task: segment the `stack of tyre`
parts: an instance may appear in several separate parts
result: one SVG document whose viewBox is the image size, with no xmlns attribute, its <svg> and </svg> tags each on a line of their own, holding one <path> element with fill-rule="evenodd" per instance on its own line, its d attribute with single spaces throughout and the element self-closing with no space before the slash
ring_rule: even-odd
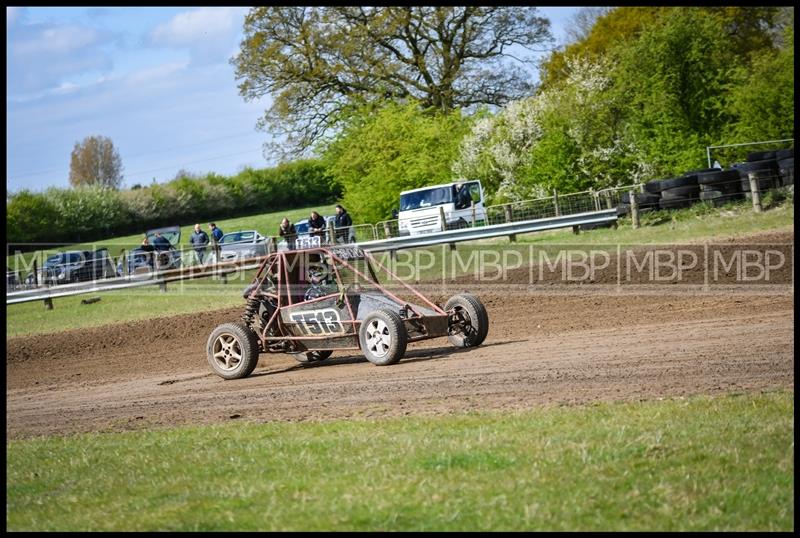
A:
<svg viewBox="0 0 800 538">
<path fill-rule="evenodd" d="M 716 173 L 722 171 L 718 168 L 712 168 L 710 169 L 692 170 L 679 177 L 650 181 L 644 185 L 645 191 L 654 195 L 658 196 L 658 207 L 661 209 L 675 209 L 688 207 L 695 203 L 701 199 L 701 187 L 699 181 L 700 177 L 710 173 Z"/>
<path fill-rule="evenodd" d="M 700 200 L 707 201 L 718 207 L 730 201 L 744 198 L 743 188 L 743 184 L 738 170 L 734 169 L 721 170 L 717 170 L 698 173 L 698 184 L 700 188 Z"/>
<path fill-rule="evenodd" d="M 637 203 L 639 211 L 643 212 L 658 209 L 660 195 L 646 191 L 641 193 L 634 193 L 635 200 Z M 629 191 L 621 194 L 620 200 L 620 204 L 617 208 L 617 212 L 618 216 L 623 216 L 630 213 L 630 206 L 631 204 Z"/>
<path fill-rule="evenodd" d="M 718 207 L 730 201 L 751 197 L 750 173 L 754 174 L 759 192 L 783 186 L 793 185 L 794 177 L 793 148 L 781 150 L 749 153 L 746 162 L 734 164 L 730 169 L 711 168 L 689 171 L 679 177 L 655 180 L 645 183 L 644 192 L 635 194 L 637 203 L 641 209 L 675 209 L 689 207 L 699 201 L 707 201 Z M 620 216 L 630 213 L 630 201 L 628 193 L 623 193 L 617 211 Z"/>
<path fill-rule="evenodd" d="M 746 162 L 734 164 L 733 168 L 739 172 L 742 190 L 749 199 L 751 195 L 750 175 L 753 175 L 759 192 L 779 187 L 793 185 L 793 174 L 794 170 L 793 159 L 793 148 L 775 151 L 755 152 L 748 154 Z"/>
</svg>

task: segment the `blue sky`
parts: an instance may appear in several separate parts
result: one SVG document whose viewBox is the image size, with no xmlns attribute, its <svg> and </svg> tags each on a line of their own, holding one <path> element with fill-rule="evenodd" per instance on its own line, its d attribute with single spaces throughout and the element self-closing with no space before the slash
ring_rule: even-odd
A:
<svg viewBox="0 0 800 538">
<path fill-rule="evenodd" d="M 238 94 L 233 69 L 228 60 L 238 51 L 244 17 L 249 8 L 7 8 L 7 191 L 26 189 L 41 191 L 50 186 L 68 187 L 69 159 L 74 144 L 93 134 L 111 137 L 124 165 L 124 186 L 170 180 L 180 168 L 199 173 L 213 171 L 225 175 L 235 174 L 246 166 L 265 167 L 276 163 L 262 152 L 269 135 L 255 130 L 255 123 L 269 105 L 268 99 L 247 103 Z M 550 19 L 557 42 L 563 42 L 563 26 L 578 8 L 539 8 Z"/>
</svg>

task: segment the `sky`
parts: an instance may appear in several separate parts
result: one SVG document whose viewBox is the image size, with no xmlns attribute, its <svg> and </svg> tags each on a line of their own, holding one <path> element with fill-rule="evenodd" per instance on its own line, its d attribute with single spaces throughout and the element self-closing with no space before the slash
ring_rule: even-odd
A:
<svg viewBox="0 0 800 538">
<path fill-rule="evenodd" d="M 113 8 L 39 8 L 7 7 L 6 155 L 8 191 L 41 191 L 49 187 L 68 187 L 70 154 L 75 144 L 94 134 L 111 138 L 123 162 L 123 188 L 171 180 L 180 169 L 200 174 L 211 172 L 232 176 L 247 166 L 259 168 L 276 165 L 275 157 L 264 153 L 263 144 L 271 140 L 269 134 L 255 129 L 256 123 L 270 103 L 269 98 L 247 102 L 239 95 L 233 67 L 228 62 L 238 51 L 247 7 Z M 564 25 L 579 8 L 546 6 L 539 11 L 550 20 L 557 44 L 564 43 Z"/>
</svg>

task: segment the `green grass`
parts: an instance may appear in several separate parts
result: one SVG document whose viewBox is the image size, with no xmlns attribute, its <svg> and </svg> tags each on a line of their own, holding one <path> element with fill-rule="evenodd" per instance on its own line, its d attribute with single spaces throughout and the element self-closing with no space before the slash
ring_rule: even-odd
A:
<svg viewBox="0 0 800 538">
<path fill-rule="evenodd" d="M 142 287 L 132 290 L 123 290 L 53 299 L 54 310 L 46 310 L 42 301 L 31 302 L 7 306 L 7 338 L 40 333 L 48 333 L 71 329 L 98 326 L 116 322 L 171 316 L 191 312 L 201 312 L 245 304 L 241 293 L 246 284 L 230 282 L 226 285 L 206 280 L 207 282 L 169 283 L 165 294 L 155 286 Z M 100 297 L 100 302 L 85 305 L 80 302 L 89 297 Z"/>
<path fill-rule="evenodd" d="M 235 424 L 28 440 L 7 442 L 7 530 L 400 530 L 423 531 L 466 530 L 737 530 L 794 530 L 793 392 L 779 392 L 574 407 L 551 407 L 516 413 L 484 412 L 437 417 L 300 423 Z"/>
<path fill-rule="evenodd" d="M 778 203 L 762 213 L 755 213 L 749 200 L 736 203 L 732 203 L 720 208 L 715 208 L 705 203 L 700 203 L 686 209 L 641 213 L 640 228 L 633 229 L 629 215 L 618 220 L 618 229 L 609 228 L 583 231 L 576 235 L 570 230 L 562 230 L 538 234 L 531 234 L 519 237 L 520 242 L 528 243 L 585 244 L 622 244 L 620 245 L 695 242 L 722 237 L 742 235 L 793 226 L 794 220 L 793 203 L 789 201 Z"/>
</svg>

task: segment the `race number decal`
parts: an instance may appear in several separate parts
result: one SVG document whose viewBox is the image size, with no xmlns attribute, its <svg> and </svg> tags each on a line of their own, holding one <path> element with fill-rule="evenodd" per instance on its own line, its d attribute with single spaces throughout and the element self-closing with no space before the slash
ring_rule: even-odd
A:
<svg viewBox="0 0 800 538">
<path fill-rule="evenodd" d="M 324 335 L 344 332 L 340 319 L 339 313 L 333 308 L 309 311 L 297 312 L 290 314 L 290 319 L 298 325 L 305 335 Z"/>
<path fill-rule="evenodd" d="M 312 236 L 308 237 L 301 237 L 297 239 L 296 244 L 297 248 L 302 249 L 317 248 L 321 246 L 321 238 L 318 236 Z"/>
</svg>

